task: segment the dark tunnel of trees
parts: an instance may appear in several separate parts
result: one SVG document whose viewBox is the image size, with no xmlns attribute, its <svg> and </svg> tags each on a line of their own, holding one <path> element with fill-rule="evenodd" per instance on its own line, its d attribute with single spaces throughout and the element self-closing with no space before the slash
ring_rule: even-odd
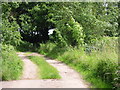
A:
<svg viewBox="0 0 120 90">
<path fill-rule="evenodd" d="M 47 31 L 49 30 L 46 30 L 46 32 L 35 31 L 31 32 L 33 31 L 29 32 L 25 32 L 21 30 L 23 29 L 19 29 L 21 36 L 22 36 L 22 40 L 25 41 L 32 43 L 38 43 L 47 42 L 45 41 L 49 40 L 49 36 Z"/>
<path fill-rule="evenodd" d="M 15 21 L 14 20 L 13 18 L 15 18 L 17 23 L 18 24 L 20 28 L 18 28 L 18 30 L 20 33 L 22 37 L 22 40 L 32 43 L 36 44 L 37 43 L 44 43 L 48 40 L 49 40 L 48 30 L 54 28 L 54 24 L 46 20 L 48 20 L 47 14 L 48 16 L 49 11 L 48 13 L 48 8 L 44 8 L 43 3 L 28 3 L 30 4 L 24 3 L 19 3 L 19 7 L 16 8 L 12 3 L 9 3 L 9 6 L 11 6 L 11 10 L 10 14 L 11 14 L 8 19 L 10 23 L 11 22 Z M 37 4 L 39 4 L 39 8 L 40 6 L 41 8 L 40 7 L 38 11 L 36 8 Z M 14 17 L 11 17 L 12 16 Z"/>
</svg>

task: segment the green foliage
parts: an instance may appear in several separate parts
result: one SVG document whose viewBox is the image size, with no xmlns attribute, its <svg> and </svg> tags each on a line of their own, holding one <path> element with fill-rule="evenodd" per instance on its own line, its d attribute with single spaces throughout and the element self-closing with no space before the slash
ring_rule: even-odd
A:
<svg viewBox="0 0 120 90">
<path fill-rule="evenodd" d="M 48 16 L 50 17 L 49 21 L 55 24 L 56 30 L 55 29 L 56 33 L 54 42 L 55 40 L 58 44 L 59 45 L 62 47 L 63 46 L 76 46 L 83 45 L 84 41 L 84 36 L 82 27 L 74 18 L 71 13 L 73 12 L 69 9 L 69 7 L 64 3 L 59 3 L 59 7 L 58 9 L 58 5 L 57 7 L 58 3 L 54 3 L 56 4 L 53 4 L 53 9 L 52 7 Z"/>
<path fill-rule="evenodd" d="M 62 47 L 63 46 L 76 46 L 83 45 L 83 43 L 85 43 L 90 44 L 95 42 L 104 36 L 118 36 L 118 11 L 118 3 L 116 2 L 105 2 L 107 3 L 99 2 L 93 2 L 95 3 L 89 2 L 65 2 L 67 3 L 62 2 L 58 3 L 54 2 L 37 2 L 33 3 L 29 2 L 30 3 L 24 2 L 20 2 L 16 3 L 2 3 L 3 9 L 3 14 L 2 12 L 3 18 L 10 20 L 8 21 L 11 22 L 16 21 L 17 23 L 23 31 L 26 31 L 27 35 L 29 35 L 31 31 L 36 31 L 42 33 L 43 36 L 48 38 L 48 29 L 55 28 L 56 28 L 56 33 L 54 37 L 53 36 L 54 42 L 55 42 Z"/>
<path fill-rule="evenodd" d="M 25 2 L 25 3 L 21 2 L 15 3 L 10 2 L 12 3 L 2 3 L 3 10 L 2 11 L 2 16 L 3 20 L 2 29 L 3 44 L 8 44 L 16 46 L 20 45 L 17 49 L 22 51 L 26 50 L 36 50 L 40 53 L 44 54 L 50 57 L 58 59 L 62 61 L 71 66 L 84 75 L 87 80 L 97 87 L 117 87 L 119 80 L 119 75 L 117 69 L 118 68 L 117 61 L 118 57 L 117 53 L 119 53 L 118 50 L 117 46 L 118 44 L 117 40 L 115 36 L 119 36 L 118 23 L 118 13 L 119 15 L 118 8 L 118 3 L 116 2 L 105 2 L 107 3 L 99 2 L 92 3 L 90 2 L 65 2 L 67 3 L 62 2 L 58 3 L 54 2 L 47 2 L 39 3 L 41 2 L 29 3 Z M 15 79 L 20 75 L 16 74 L 18 73 L 23 69 L 20 69 L 22 64 L 18 65 L 19 61 L 19 58 L 16 62 L 17 57 L 14 50 L 9 46 L 3 46 L 3 51 L 1 55 L 3 56 L 2 62 L 3 60 L 4 64 L 3 77 L 6 80 Z M 21 38 L 20 34 L 17 29 L 19 28 L 19 27 L 23 29 L 23 31 L 29 35 L 31 31 L 37 31 L 40 33 L 42 33 L 43 37 L 48 38 L 48 29 L 55 28 L 55 34 L 52 39 L 53 39 L 54 43 L 52 43 L 40 44 L 40 48 L 37 49 L 34 45 L 27 42 L 21 42 Z M 37 59 L 33 60 L 37 63 L 39 62 L 36 60 L 39 58 L 33 57 Z M 48 69 L 48 72 L 50 72 L 47 66 L 45 66 L 46 70 Z M 114 36 L 111 41 L 111 38 L 109 38 Z M 105 37 L 104 36 L 110 36 L 108 37 L 103 38 Z M 14 60 L 11 63 L 10 60 Z M 52 75 L 56 78 L 57 76 Z M 99 83 L 95 83 L 97 82 L 97 79 Z M 15 72 L 15 75 L 12 73 Z M 42 66 L 40 63 L 38 64 Z M 46 77 L 47 73 L 45 73 Z M 41 62 L 43 61 L 38 60 Z M 40 37 L 39 34 L 38 37 Z M 32 40 L 31 37 L 30 40 Z M 26 37 L 28 36 L 23 36 Z M 71 48 L 72 45 L 72 50 Z M 84 47 L 79 47 L 82 46 Z"/>
<path fill-rule="evenodd" d="M 75 3 L 78 5 L 72 5 L 77 8 L 72 8 L 73 13 L 75 20 L 81 24 L 83 28 L 83 31 L 85 35 L 85 43 L 90 43 L 88 44 L 95 42 L 95 41 L 103 36 L 114 36 L 118 35 L 118 27 L 117 29 L 118 24 L 117 20 L 118 16 L 118 7 L 117 2 L 114 3 L 110 2 L 106 2 L 105 4 L 102 2 L 94 2 L 96 3 L 88 2 L 90 3 L 84 2 L 86 3 L 82 2 L 84 3 Z"/>
<path fill-rule="evenodd" d="M 3 23 L 2 26 L 2 43 L 5 44 L 9 44 L 15 46 L 19 45 L 21 41 L 21 37 L 19 32 L 18 29 L 19 26 L 17 25 L 15 21 L 11 23 L 7 20 L 4 20 L 3 18 L 2 23 Z"/>
<path fill-rule="evenodd" d="M 14 15 L 16 14 L 12 13 L 11 8 L 15 8 L 16 6 L 16 8 L 20 6 L 19 5 L 18 3 L 9 3 L 11 4 L 6 3 L 2 3 L 2 43 L 5 44 L 9 44 L 15 46 L 19 45 L 21 41 L 21 36 L 18 30 L 19 26 L 16 21 L 16 17 L 15 19 L 13 15 Z"/>
<path fill-rule="evenodd" d="M 118 50 L 119 41 L 118 43 L 118 37 L 104 37 L 100 40 L 97 40 L 95 44 L 92 44 L 101 51 L 106 53 L 110 52 L 108 53 L 118 53 L 119 48 Z"/>
<path fill-rule="evenodd" d="M 0 80 L 2 80 L 2 57 L 0 52 Z M 1 48 L 1 43 L 0 46 Z M 1 53 L 1 49 L 0 51 Z"/>
<path fill-rule="evenodd" d="M 73 51 L 68 51 L 63 54 L 63 55 L 58 57 L 58 60 L 62 60 L 60 61 L 64 62 L 69 65 L 76 69 L 78 72 L 82 72 L 84 76 L 83 77 L 87 80 L 91 82 L 96 88 L 105 88 L 112 87 L 111 85 L 114 83 L 115 73 L 117 70 L 117 58 L 111 59 L 111 57 L 109 56 L 106 57 L 106 53 L 102 54 L 101 53 L 93 54 L 89 56 L 90 55 L 85 55 L 87 54 L 80 52 L 83 50 L 71 50 Z M 106 82 L 106 85 L 102 84 L 101 86 L 98 85 L 101 85 L 96 83 L 98 77 L 99 80 L 100 78 L 101 80 L 100 84 L 101 83 L 102 83 Z M 110 84 L 107 85 L 107 83 L 108 83 Z"/>
<path fill-rule="evenodd" d="M 1 54 L 2 58 L 1 60 L 2 64 L 2 80 L 15 80 L 19 79 L 22 73 L 23 67 L 22 68 L 23 64 L 21 60 L 17 55 L 13 47 L 14 46 L 6 45 L 2 45 L 2 50 Z"/>
<path fill-rule="evenodd" d="M 21 45 L 19 45 L 14 48 L 18 51 L 24 52 L 29 51 L 34 51 L 36 48 L 33 44 L 25 41 L 23 41 L 19 44 Z"/>
<path fill-rule="evenodd" d="M 40 50 L 38 47 L 38 52 L 44 54 L 46 54 L 48 51 L 50 53 L 53 48 L 55 48 L 56 45 L 52 43 L 48 42 L 45 44 L 40 44 Z"/>
<path fill-rule="evenodd" d="M 47 63 L 43 57 L 35 56 L 29 56 L 29 60 L 30 58 L 34 63 L 38 65 L 39 69 L 40 78 L 45 79 L 60 79 L 61 78 L 56 68 L 55 68 Z"/>
<path fill-rule="evenodd" d="M 50 47 L 48 42 L 47 45 L 49 47 L 45 48 L 47 46 L 43 44 L 38 51 L 39 53 L 44 52 L 44 53 L 41 53 L 52 58 L 58 59 L 59 60 L 67 64 L 75 69 L 82 74 L 85 79 L 92 83 L 92 85 L 96 88 L 117 88 L 118 80 L 119 79 L 117 71 L 118 67 L 118 49 L 117 47 L 118 43 L 117 38 L 114 38 L 106 37 L 96 43 L 95 45 L 94 43 L 94 47 L 97 47 L 91 49 L 91 52 L 86 51 L 85 47 L 74 48 L 68 47 L 70 48 L 65 49 L 55 46 L 55 44 L 51 44 L 52 46 L 54 45 L 54 47 Z M 46 49 L 46 51 L 45 53 L 44 48 Z M 99 83 L 95 83 L 98 82 L 99 80 Z"/>
<path fill-rule="evenodd" d="M 71 46 L 69 45 L 74 46 L 76 46 L 83 45 L 84 41 L 84 37 L 83 33 L 82 26 L 79 26 L 81 25 L 77 22 L 75 20 L 73 17 L 70 17 L 68 20 L 66 19 L 58 21 L 57 26 L 57 30 L 61 32 L 62 33 L 58 33 L 62 35 L 58 35 L 58 39 L 59 38 L 62 42 L 58 42 L 61 43 L 61 44 L 65 42 L 66 42 L 67 46 Z M 64 41 L 61 40 L 62 38 Z"/>
<path fill-rule="evenodd" d="M 68 48 L 69 47 L 62 47 L 58 46 L 58 43 L 54 44 L 56 43 L 47 42 L 49 43 L 44 44 L 40 44 L 40 46 L 36 51 L 47 56 L 54 58 L 54 59 L 58 57 L 58 56 L 63 54 Z M 57 53 L 56 54 L 56 52 L 57 52 Z"/>
</svg>

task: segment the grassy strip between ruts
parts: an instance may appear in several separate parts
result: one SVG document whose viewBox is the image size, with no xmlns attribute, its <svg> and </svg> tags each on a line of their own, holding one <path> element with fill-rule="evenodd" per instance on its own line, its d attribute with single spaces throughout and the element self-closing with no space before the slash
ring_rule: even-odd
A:
<svg viewBox="0 0 120 90">
<path fill-rule="evenodd" d="M 56 71 L 58 70 L 46 62 L 44 58 L 43 57 L 35 56 L 28 56 L 30 60 L 34 62 L 36 64 L 38 64 L 36 65 L 40 68 L 39 69 L 40 78 L 45 79 L 60 79 L 61 78 L 58 71 Z"/>
</svg>

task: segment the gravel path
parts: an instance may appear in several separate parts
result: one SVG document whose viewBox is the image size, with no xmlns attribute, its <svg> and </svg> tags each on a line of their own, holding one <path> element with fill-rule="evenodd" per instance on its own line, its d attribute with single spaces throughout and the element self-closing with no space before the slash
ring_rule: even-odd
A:
<svg viewBox="0 0 120 90">
<path fill-rule="evenodd" d="M 21 79 L 21 80 L 8 81 L 4 81 L 0 82 L 1 84 L 2 82 L 2 88 L 88 88 L 89 86 L 89 84 L 83 80 L 81 76 L 75 71 L 63 63 L 59 62 L 61 61 L 57 61 L 47 58 L 45 58 L 47 62 L 56 68 L 57 68 L 58 71 L 62 78 L 58 80 L 59 79 L 38 79 L 38 75 L 37 74 L 38 70 L 36 65 L 33 63 L 26 57 L 28 54 L 26 54 L 22 52 L 18 53 L 18 54 L 22 59 L 24 63 L 24 68 L 23 75 Z M 39 56 L 44 56 L 36 53 L 31 53 L 33 54 L 29 54 L 30 55 Z"/>
<path fill-rule="evenodd" d="M 24 63 L 24 69 L 23 74 L 21 79 L 24 80 L 25 80 L 29 79 L 27 80 L 31 79 L 29 80 L 34 79 L 32 80 L 36 79 L 40 79 L 38 77 L 38 70 L 37 72 L 38 68 L 33 62 L 31 62 L 27 57 L 27 55 L 26 57 L 23 53 L 19 54 L 18 52 L 18 56 L 20 56 Z"/>
</svg>

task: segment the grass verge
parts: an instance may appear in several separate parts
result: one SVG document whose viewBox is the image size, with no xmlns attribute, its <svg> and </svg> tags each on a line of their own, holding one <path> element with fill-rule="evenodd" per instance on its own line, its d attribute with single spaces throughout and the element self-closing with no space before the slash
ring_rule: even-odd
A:
<svg viewBox="0 0 120 90">
<path fill-rule="evenodd" d="M 68 49 L 61 48 L 54 44 L 55 43 L 50 43 L 42 44 L 40 48 L 39 47 L 38 52 L 47 56 L 51 58 L 59 60 L 65 63 L 73 68 L 81 74 L 82 74 L 83 78 L 89 82 L 91 83 L 93 88 L 111 88 L 115 89 L 118 88 L 119 79 L 118 66 L 118 50 L 117 46 L 118 44 L 117 39 L 111 38 L 106 38 L 101 41 L 97 42 L 95 46 L 89 47 L 89 46 L 85 48 L 85 47 L 76 48 L 68 47 L 66 48 Z M 96 48 L 93 48 L 94 47 Z"/>
<path fill-rule="evenodd" d="M 44 58 L 43 57 L 35 56 L 28 56 L 30 60 L 34 62 L 36 64 L 38 64 L 36 65 L 40 68 L 39 69 L 40 78 L 45 79 L 60 79 L 61 78 L 58 71 L 56 71 L 58 70 L 46 62 Z"/>
<path fill-rule="evenodd" d="M 20 77 L 22 73 L 23 68 L 22 65 L 23 67 L 23 62 L 22 61 L 18 56 L 16 53 L 16 52 L 12 46 L 8 45 L 2 45 L 2 50 L 1 55 L 2 56 L 1 59 L 2 64 L 1 62 L 2 66 L 1 64 L 2 68 L 1 66 L 2 70 L 1 75 L 2 76 L 2 80 L 16 80 L 20 79 Z"/>
</svg>

